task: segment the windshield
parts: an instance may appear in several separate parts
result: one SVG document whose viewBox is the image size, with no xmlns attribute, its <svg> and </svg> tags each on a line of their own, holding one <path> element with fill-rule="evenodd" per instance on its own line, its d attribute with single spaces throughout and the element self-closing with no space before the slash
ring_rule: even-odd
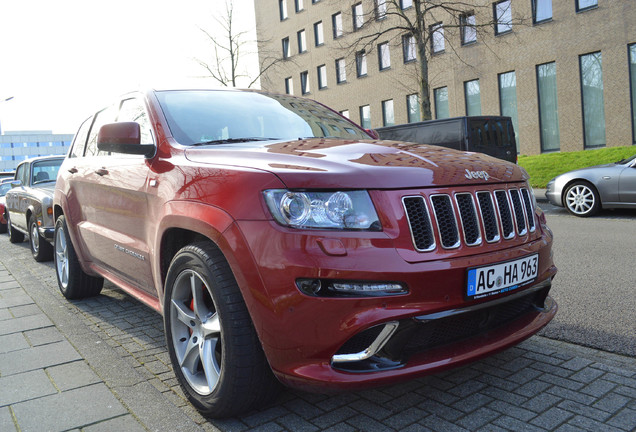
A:
<svg viewBox="0 0 636 432">
<path fill-rule="evenodd" d="M 47 160 L 35 162 L 32 165 L 32 185 L 39 184 L 47 182 L 55 182 L 57 177 L 58 172 L 63 160 L 61 159 L 55 159 L 51 160 Z"/>
<path fill-rule="evenodd" d="M 301 138 L 324 137 L 332 137 L 350 139 L 370 139 L 368 134 L 351 122 L 325 107 L 313 101 L 286 95 L 268 95 L 254 92 L 199 90 L 193 91 L 162 91 L 156 93 L 174 138 L 182 145 L 211 144 L 266 140 L 296 140 Z"/>
</svg>

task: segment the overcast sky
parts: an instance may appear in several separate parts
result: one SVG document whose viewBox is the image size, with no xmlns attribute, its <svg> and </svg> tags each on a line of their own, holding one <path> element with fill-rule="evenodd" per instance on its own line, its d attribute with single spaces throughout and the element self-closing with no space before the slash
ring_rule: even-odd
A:
<svg viewBox="0 0 636 432">
<path fill-rule="evenodd" d="M 109 103 L 118 95 L 140 88 L 191 79 L 205 75 L 205 70 L 193 59 L 211 60 L 211 46 L 199 27 L 213 33 L 217 27 L 213 17 L 225 11 L 225 0 L 89 0 L 0 0 L 0 122 L 3 132 L 22 130 L 51 130 L 55 133 L 75 133 L 80 123 L 94 111 Z M 233 0 L 238 25 L 245 29 L 254 30 L 253 0 Z M 245 67 L 257 68 L 252 55 L 252 64 Z M 247 38 L 254 40 L 255 34 Z M 12 96 L 10 101 L 2 102 Z"/>
</svg>

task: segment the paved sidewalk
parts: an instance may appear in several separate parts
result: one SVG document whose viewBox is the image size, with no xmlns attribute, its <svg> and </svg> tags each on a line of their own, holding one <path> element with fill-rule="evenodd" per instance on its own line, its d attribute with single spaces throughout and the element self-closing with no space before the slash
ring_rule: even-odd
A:
<svg viewBox="0 0 636 432">
<path fill-rule="evenodd" d="M 287 390 L 267 408 L 232 419 L 206 420 L 185 401 L 170 367 L 164 341 L 161 316 L 107 283 L 101 296 L 88 300 L 68 302 L 59 293 L 52 264 L 33 262 L 27 244 L 11 245 L 3 234 L 0 238 L 0 431 L 144 431 L 382 431 L 636 431 L 636 359 L 602 352 L 537 336 L 507 351 L 461 368 L 390 387 L 360 392 L 326 396 Z"/>
</svg>

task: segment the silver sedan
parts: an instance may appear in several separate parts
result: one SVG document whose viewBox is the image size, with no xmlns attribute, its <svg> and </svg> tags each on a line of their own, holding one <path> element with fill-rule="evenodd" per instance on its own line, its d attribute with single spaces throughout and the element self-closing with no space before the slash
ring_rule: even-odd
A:
<svg viewBox="0 0 636 432">
<path fill-rule="evenodd" d="M 583 217 L 591 216 L 599 212 L 601 208 L 631 208 L 636 209 L 636 155 L 614 163 L 575 170 L 560 175 L 551 180 L 547 186 L 546 197 L 553 205 L 566 207 L 571 214 Z"/>
</svg>

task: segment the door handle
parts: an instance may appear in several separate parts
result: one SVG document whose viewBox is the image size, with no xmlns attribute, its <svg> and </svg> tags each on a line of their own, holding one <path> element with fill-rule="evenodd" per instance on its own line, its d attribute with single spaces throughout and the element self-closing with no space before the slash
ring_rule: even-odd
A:
<svg viewBox="0 0 636 432">
<path fill-rule="evenodd" d="M 73 167 L 69 169 L 68 168 L 68 172 L 72 174 L 74 174 L 78 172 L 78 169 L 74 167 Z"/>
<path fill-rule="evenodd" d="M 101 176 L 107 175 L 110 172 L 104 168 L 100 168 L 95 171 L 95 173 Z"/>
</svg>

